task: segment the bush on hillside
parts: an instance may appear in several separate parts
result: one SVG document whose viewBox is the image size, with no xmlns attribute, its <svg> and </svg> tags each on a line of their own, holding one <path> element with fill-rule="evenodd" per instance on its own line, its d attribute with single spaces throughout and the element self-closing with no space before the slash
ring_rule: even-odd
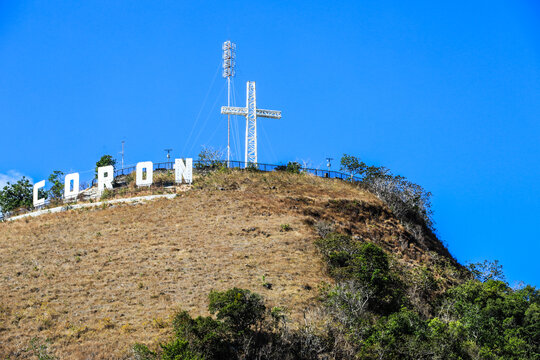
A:
<svg viewBox="0 0 540 360">
<path fill-rule="evenodd" d="M 350 155 L 344 154 L 341 160 L 341 170 L 348 172 L 351 176 L 351 180 L 356 175 L 360 180 L 362 185 L 386 203 L 398 219 L 417 237 L 422 237 L 424 232 L 423 227 L 434 230 L 434 224 L 432 219 L 431 198 L 432 194 L 419 185 L 414 183 L 399 175 L 393 175 L 386 167 L 369 166 L 359 159 Z"/>
<path fill-rule="evenodd" d="M 413 183 L 401 176 L 395 176 L 387 172 L 375 171 L 369 176 L 364 178 L 363 183 L 370 191 L 386 203 L 392 211 L 396 217 L 406 224 L 420 225 L 424 225 L 433 231 L 433 225 L 431 205 L 431 193 L 426 191 L 419 185 Z"/>
<path fill-rule="evenodd" d="M 33 187 L 28 178 L 24 177 L 13 184 L 9 182 L 0 191 L 0 212 L 5 214 L 21 208 L 27 209 L 31 209 L 33 205 Z"/>
<path fill-rule="evenodd" d="M 100 200 L 106 200 L 114 198 L 115 194 L 116 194 L 115 190 L 109 189 L 105 188 L 107 189 L 104 189 L 102 193 L 101 192 Z"/>
<path fill-rule="evenodd" d="M 216 314 L 217 319 L 222 321 L 224 325 L 237 332 L 253 327 L 261 323 L 264 318 L 265 307 L 261 298 L 258 294 L 242 289 L 234 288 L 224 292 L 212 291 L 209 296 L 209 310 L 211 314 Z"/>
<path fill-rule="evenodd" d="M 322 238 L 324 238 L 329 234 L 333 232 L 334 232 L 335 228 L 334 224 L 331 222 L 321 220 L 315 223 L 315 231 L 316 229 L 318 235 Z"/>
<path fill-rule="evenodd" d="M 203 146 L 201 150 L 198 155 L 198 160 L 195 164 L 195 168 L 198 170 L 210 170 L 224 168 L 228 167 L 226 161 L 221 160 L 223 157 L 223 152 L 219 150 L 215 149 L 211 147 Z"/>
<path fill-rule="evenodd" d="M 51 200 L 55 201 L 59 201 L 63 197 L 64 191 L 64 184 L 62 181 L 62 176 L 65 174 L 61 171 L 55 170 L 48 178 L 48 180 L 52 185 L 48 191 L 48 196 Z"/>
<path fill-rule="evenodd" d="M 251 172 L 260 172 L 261 170 L 259 168 L 258 164 L 252 163 L 248 163 L 245 168 L 246 171 Z"/>
<path fill-rule="evenodd" d="M 288 162 L 287 165 L 279 165 L 275 167 L 275 171 L 283 171 L 291 173 L 299 174 L 302 167 L 298 162 Z"/>
<path fill-rule="evenodd" d="M 292 331 L 287 328 L 281 308 L 268 309 L 258 294 L 242 289 L 234 288 L 223 292 L 211 291 L 209 310 L 216 315 L 216 319 L 209 317 L 201 317 L 193 318 L 185 311 L 178 312 L 172 322 L 175 336 L 168 342 L 160 345 L 160 349 L 152 351 L 142 344 L 136 344 L 133 348 L 133 358 L 142 360 L 159 359 L 203 359 L 210 360 L 233 359 L 263 359 L 288 360 L 296 359 L 301 360 L 318 359 L 321 354 L 328 350 L 329 339 L 323 339 L 309 330 Z"/>
<path fill-rule="evenodd" d="M 352 347 L 356 355 L 364 359 L 536 359 L 540 352 L 540 292 L 530 285 L 516 291 L 503 281 L 502 269 L 497 262 L 477 264 L 472 267 L 475 279 L 449 289 L 443 294 L 432 300 L 433 311 L 427 312 L 412 299 L 395 302 L 389 307 L 388 299 L 401 299 L 402 290 L 405 286 L 388 266 L 388 259 L 381 250 L 371 243 L 360 243 L 345 235 L 331 233 L 317 242 L 328 265 L 330 274 L 339 282 L 326 290 L 325 306 L 333 321 L 328 324 L 335 337 L 345 339 L 339 347 Z M 427 269 L 420 269 L 421 285 L 420 293 L 430 299 L 438 289 L 435 280 Z M 340 352 L 334 348 L 333 353 Z M 419 286 L 415 283 L 408 286 Z"/>
<path fill-rule="evenodd" d="M 189 347 L 194 353 L 199 354 L 206 359 L 211 359 L 228 358 L 232 357 L 234 353 L 229 340 L 229 335 L 225 325 L 221 322 L 216 320 L 211 317 L 198 317 L 194 319 L 185 311 L 180 311 L 175 316 L 173 320 L 173 327 L 176 338 L 186 341 L 189 345 Z"/>
<path fill-rule="evenodd" d="M 331 233 L 320 239 L 316 243 L 327 261 L 330 274 L 338 280 L 343 281 L 351 281 L 356 285 L 352 286 L 361 290 L 367 297 L 366 304 L 370 310 L 376 313 L 389 313 L 398 309 L 402 301 L 403 294 L 402 290 L 403 286 L 395 275 L 391 273 L 387 255 L 382 249 L 371 243 L 353 240 L 350 236 L 336 233 Z"/>
<path fill-rule="evenodd" d="M 96 163 L 95 172 L 95 176 L 97 179 L 98 173 L 98 168 L 100 167 L 107 166 L 111 165 L 111 166 L 115 167 L 116 164 L 116 160 L 110 155 L 103 155 Z"/>
<path fill-rule="evenodd" d="M 170 170 L 157 170 L 159 171 L 154 171 L 153 176 L 153 185 L 156 186 L 170 186 L 175 184 L 175 176 L 174 171 Z"/>
<path fill-rule="evenodd" d="M 440 317 L 450 321 L 459 322 L 465 329 L 462 340 L 472 343 L 471 351 L 479 357 L 484 358 L 517 358 L 528 359 L 540 355 L 540 292 L 535 288 L 529 285 L 521 289 L 514 290 L 502 281 L 489 279 L 484 282 L 472 280 L 451 289 L 446 293 L 440 311 Z"/>
</svg>

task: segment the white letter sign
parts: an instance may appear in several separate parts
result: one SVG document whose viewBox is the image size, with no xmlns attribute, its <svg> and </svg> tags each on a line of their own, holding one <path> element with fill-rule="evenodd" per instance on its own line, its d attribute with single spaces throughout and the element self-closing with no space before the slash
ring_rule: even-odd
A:
<svg viewBox="0 0 540 360">
<path fill-rule="evenodd" d="M 64 199 L 76 198 L 79 192 L 79 173 L 73 173 L 66 175 L 65 179 L 64 194 Z M 72 187 L 71 188 L 72 181 L 73 183 Z"/>
<path fill-rule="evenodd" d="M 36 207 L 41 206 L 45 204 L 45 198 L 38 199 L 39 193 L 39 189 L 44 187 L 45 185 L 45 180 L 43 180 L 33 185 L 33 206 Z"/>
<path fill-rule="evenodd" d="M 114 167 L 111 165 L 107 166 L 101 167 L 98 168 L 98 192 L 100 193 L 105 189 L 103 188 L 111 189 L 113 188 L 112 183 L 114 179 Z"/>
<path fill-rule="evenodd" d="M 185 183 L 191 184 L 192 182 L 192 158 L 186 158 L 186 163 L 183 162 L 182 159 L 175 159 L 174 170 L 175 168 L 175 182 L 178 183 L 182 183 L 182 179 L 183 179 L 187 182 Z"/>
<path fill-rule="evenodd" d="M 150 160 L 146 162 L 141 162 L 137 163 L 136 168 L 136 185 L 139 186 L 148 186 L 152 185 L 153 179 L 153 164 Z M 146 172 L 146 177 L 147 178 L 143 179 L 143 173 L 144 169 Z"/>
</svg>

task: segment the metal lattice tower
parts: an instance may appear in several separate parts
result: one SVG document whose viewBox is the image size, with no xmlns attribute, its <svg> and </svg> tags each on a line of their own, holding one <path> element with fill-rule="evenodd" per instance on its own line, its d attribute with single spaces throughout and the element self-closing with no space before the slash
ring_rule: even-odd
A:
<svg viewBox="0 0 540 360">
<path fill-rule="evenodd" d="M 281 111 L 273 110 L 257 109 L 256 104 L 256 89 L 254 81 L 247 81 L 246 107 L 237 107 L 223 106 L 221 109 L 221 114 L 246 116 L 246 138 L 245 159 L 246 167 L 249 164 L 255 164 L 258 162 L 257 145 L 257 117 L 280 119 L 281 117 Z"/>
<path fill-rule="evenodd" d="M 230 87 L 230 80 L 235 74 L 234 68 L 235 62 L 234 63 L 236 45 L 230 41 L 224 42 L 222 47 L 223 51 L 223 71 L 222 76 L 227 79 L 228 90 L 227 101 L 227 106 L 230 106 L 230 96 L 231 92 Z M 230 158 L 230 115 L 228 115 L 228 129 L 227 152 L 227 165 L 229 168 Z"/>
</svg>

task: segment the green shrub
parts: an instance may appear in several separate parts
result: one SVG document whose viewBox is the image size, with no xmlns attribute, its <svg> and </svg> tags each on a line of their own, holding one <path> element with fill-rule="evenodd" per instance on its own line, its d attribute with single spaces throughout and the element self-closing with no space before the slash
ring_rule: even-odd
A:
<svg viewBox="0 0 540 360">
<path fill-rule="evenodd" d="M 299 174 L 302 167 L 298 162 L 288 162 L 286 170 L 287 172 L 292 173 Z"/>
<path fill-rule="evenodd" d="M 302 167 L 298 162 L 288 162 L 287 165 L 280 165 L 276 166 L 274 170 L 277 171 L 285 171 L 291 173 L 299 174 Z"/>
<path fill-rule="evenodd" d="M 157 354 L 154 352 L 150 351 L 146 345 L 138 343 L 137 343 L 133 346 L 132 351 L 134 360 L 152 360 L 157 359 Z"/>
<path fill-rule="evenodd" d="M 162 345 L 163 350 L 167 349 L 172 353 L 189 350 L 193 356 L 198 355 L 205 359 L 229 359 L 238 358 L 238 354 L 242 353 L 242 344 L 247 341 L 255 346 L 256 339 L 260 337 L 258 332 L 266 316 L 266 308 L 260 296 L 247 290 L 234 288 L 223 292 L 212 291 L 209 296 L 209 311 L 216 315 L 216 319 L 200 316 L 194 319 L 185 311 L 181 311 L 176 314 L 172 322 L 173 327 L 176 337 L 172 342 Z"/>
<path fill-rule="evenodd" d="M 43 344 L 40 339 L 35 337 L 30 340 L 30 345 L 28 349 L 29 352 L 33 355 L 39 360 L 53 360 L 56 358 L 55 357 L 49 354 L 47 343 L 50 342 L 46 340 Z"/>
<path fill-rule="evenodd" d="M 207 359 L 231 358 L 232 353 L 226 326 L 222 323 L 210 317 L 199 317 L 192 319 L 186 311 L 181 311 L 175 315 L 172 323 L 176 336 L 187 341 L 193 351 L 202 355 Z"/>
<path fill-rule="evenodd" d="M 479 348 L 490 351 L 495 358 L 534 358 L 534 354 L 538 352 L 538 346 L 540 338 L 540 323 L 536 320 L 540 319 L 540 292 L 533 287 L 529 286 L 516 290 L 511 289 L 505 282 L 491 279 L 484 282 L 472 280 L 448 290 L 442 308 L 449 310 L 450 319 L 461 322 L 465 329 L 464 338 L 477 344 Z"/>
<path fill-rule="evenodd" d="M 171 341 L 160 346 L 160 353 L 161 359 L 203 359 L 210 360 L 233 359 L 296 359 L 300 360 L 319 359 L 329 341 L 320 339 L 310 331 L 290 331 L 285 326 L 285 318 L 282 308 L 275 307 L 268 311 L 264 305 L 260 296 L 247 290 L 234 288 L 227 291 L 219 292 L 213 291 L 209 296 L 210 301 L 209 310 L 216 315 L 217 319 L 206 317 L 191 318 L 187 312 L 181 311 L 176 314 L 172 322 L 175 335 Z M 144 346 L 138 345 L 139 359 L 157 359 L 157 355 L 149 350 Z"/>
<path fill-rule="evenodd" d="M 245 170 L 249 172 L 260 172 L 260 171 L 257 164 L 253 163 L 248 163 L 245 169 Z"/>
<path fill-rule="evenodd" d="M 98 174 L 98 168 L 101 167 L 112 165 L 114 167 L 116 164 L 116 160 L 110 155 L 104 155 L 96 162 L 95 173 L 95 178 L 97 178 Z"/>
<path fill-rule="evenodd" d="M 23 176 L 23 178 L 12 184 L 8 182 L 0 192 L 0 212 L 5 214 L 20 208 L 30 209 L 33 205 L 33 187 L 29 180 Z"/>
<path fill-rule="evenodd" d="M 347 280 L 353 280 L 372 294 L 372 296 L 369 301 L 369 306 L 372 311 L 379 313 L 388 313 L 399 308 L 403 298 L 402 285 L 395 274 L 391 274 L 388 257 L 382 249 L 371 243 L 367 242 L 361 242 L 352 240 L 350 236 L 334 233 L 330 233 L 326 237 L 319 240 L 316 243 L 326 259 L 329 267 L 330 274 L 337 279 L 342 281 Z"/>
<path fill-rule="evenodd" d="M 101 200 L 105 200 L 113 198 L 115 194 L 115 191 L 110 189 L 104 189 L 102 193 L 100 198 Z"/>
<path fill-rule="evenodd" d="M 183 339 L 178 337 L 171 342 L 167 344 L 162 344 L 162 360 L 203 360 L 204 358 L 189 349 L 189 345 L 187 341 Z"/>
<path fill-rule="evenodd" d="M 281 230 L 286 232 L 292 230 L 292 226 L 291 228 L 290 224 L 281 224 L 280 226 Z"/>
<path fill-rule="evenodd" d="M 53 171 L 53 173 L 49 176 L 48 180 L 52 185 L 48 192 L 49 198 L 52 200 L 59 200 L 62 198 L 64 191 L 64 185 L 61 179 L 64 174 L 62 171 Z"/>
<path fill-rule="evenodd" d="M 261 297 L 257 294 L 243 289 L 234 288 L 223 292 L 212 291 L 209 296 L 209 310 L 211 314 L 216 314 L 217 319 L 223 321 L 223 323 L 235 332 L 240 332 L 245 331 L 251 327 L 257 325 L 264 319 L 265 307 Z"/>
</svg>

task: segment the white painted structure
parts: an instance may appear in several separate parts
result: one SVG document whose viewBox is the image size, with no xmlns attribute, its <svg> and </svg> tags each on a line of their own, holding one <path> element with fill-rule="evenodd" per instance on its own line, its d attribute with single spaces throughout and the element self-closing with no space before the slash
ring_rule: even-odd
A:
<svg viewBox="0 0 540 360">
<path fill-rule="evenodd" d="M 145 162 L 139 162 L 136 166 L 136 185 L 140 187 L 143 186 L 150 186 L 153 182 L 153 163 L 149 161 Z"/>
<path fill-rule="evenodd" d="M 66 175 L 65 179 L 64 192 L 64 198 L 67 199 L 73 199 L 77 197 L 79 193 L 79 173 L 73 173 Z"/>
<path fill-rule="evenodd" d="M 111 164 L 107 166 L 99 167 L 98 170 L 98 192 L 100 193 L 106 188 L 112 190 L 113 188 L 112 181 L 113 183 L 114 177 L 114 168 Z"/>
<path fill-rule="evenodd" d="M 192 158 L 186 158 L 185 162 L 181 159 L 175 159 L 174 170 L 175 168 L 175 182 L 178 184 L 183 183 L 192 184 L 192 168 L 193 162 Z M 136 166 L 136 184 L 138 187 L 149 186 L 153 184 L 153 164 L 150 160 L 145 162 L 139 162 Z M 97 185 L 98 194 L 100 194 L 106 189 L 113 189 L 114 173 L 114 167 L 110 165 L 98 168 Z M 71 173 L 66 175 L 64 189 L 64 200 L 76 199 L 79 193 L 79 173 Z M 39 190 L 45 187 L 45 179 L 33 185 L 33 203 L 34 207 L 39 207 L 45 205 L 45 198 L 39 198 Z"/>
<path fill-rule="evenodd" d="M 230 41 L 224 42 L 222 47 L 223 51 L 223 71 L 222 76 L 227 79 L 228 92 L 227 97 L 227 106 L 230 107 L 231 84 L 230 82 L 232 77 L 235 75 L 234 69 L 235 61 L 234 62 L 236 45 Z M 229 168 L 230 164 L 230 114 L 228 114 L 228 122 L 227 145 L 227 165 Z"/>
<path fill-rule="evenodd" d="M 249 164 L 255 164 L 258 162 L 257 147 L 257 129 L 256 125 L 257 117 L 280 119 L 281 117 L 281 111 L 273 110 L 257 109 L 256 104 L 256 94 L 255 81 L 248 81 L 246 88 L 246 107 L 239 107 L 223 106 L 221 109 L 221 114 L 246 116 L 246 136 L 245 159 L 246 167 Z"/>
<path fill-rule="evenodd" d="M 178 183 L 182 183 L 183 179 L 186 183 L 191 184 L 192 182 L 192 166 L 193 162 L 192 158 L 187 158 L 185 163 L 180 159 L 175 159 L 174 170 L 175 168 L 175 182 Z"/>
<path fill-rule="evenodd" d="M 45 186 L 45 180 L 40 181 L 33 185 L 33 203 L 34 207 L 36 207 L 41 206 L 45 204 L 45 198 L 39 199 L 39 189 L 46 187 Z"/>
</svg>

